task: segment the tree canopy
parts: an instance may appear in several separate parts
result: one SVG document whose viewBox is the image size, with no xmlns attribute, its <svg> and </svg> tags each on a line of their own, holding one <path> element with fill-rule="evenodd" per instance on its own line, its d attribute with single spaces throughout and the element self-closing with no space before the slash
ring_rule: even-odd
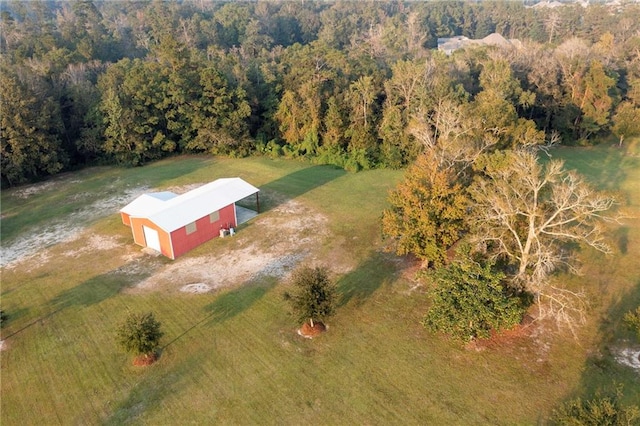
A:
<svg viewBox="0 0 640 426">
<path fill-rule="evenodd" d="M 137 165 L 176 153 L 247 155 L 258 153 L 303 157 L 353 170 L 377 167 L 406 167 L 423 152 L 436 146 L 439 160 L 460 172 L 484 152 L 520 145 L 538 145 L 558 134 L 564 143 L 588 143 L 613 133 L 621 142 L 638 134 L 635 127 L 638 105 L 640 5 L 632 4 L 617 6 L 594 5 L 584 8 L 568 4 L 555 9 L 529 8 L 517 2 L 379 2 L 363 5 L 357 2 L 303 2 L 294 8 L 286 2 L 235 3 L 231 2 L 3 2 L 1 7 L 0 58 L 3 91 L 0 135 L 3 185 L 13 185 L 95 162 Z M 438 38 L 458 36 L 480 39 L 494 32 L 519 41 L 501 46 L 470 46 L 447 54 L 437 50 Z"/>
<path fill-rule="evenodd" d="M 334 314 L 337 300 L 337 290 L 334 283 L 329 279 L 327 269 L 323 267 L 318 267 L 302 266 L 294 271 L 291 279 L 293 287 L 291 291 L 285 292 L 284 297 L 290 304 L 294 315 L 301 324 L 308 321 L 312 328 L 315 321 L 323 320 Z"/>
<path fill-rule="evenodd" d="M 465 226 L 467 201 L 461 184 L 456 182 L 454 174 L 449 170 L 439 170 L 436 158 L 427 152 L 421 156 L 407 169 L 404 179 L 389 196 L 391 207 L 383 212 L 382 221 L 383 234 L 392 239 L 393 248 L 398 255 L 414 254 L 428 264 L 440 267 L 446 263 L 446 252 L 460 237 Z"/>
<path fill-rule="evenodd" d="M 475 166 L 481 171 L 469 190 L 473 202 L 472 219 L 476 239 L 484 242 L 490 252 L 503 257 L 514 266 L 514 279 L 526 289 L 536 293 L 542 292 L 547 276 L 559 267 L 567 267 L 573 270 L 575 254 L 570 251 L 566 243 L 584 244 L 604 253 L 610 253 L 611 249 L 605 241 L 601 222 L 607 211 L 615 204 L 615 199 L 590 187 L 578 173 L 564 170 L 563 161 L 553 160 L 544 165 L 540 164 L 535 153 L 523 150 L 500 152 L 486 157 Z"/>
<path fill-rule="evenodd" d="M 132 313 L 126 319 L 117 329 L 117 335 L 118 343 L 127 351 L 139 355 L 149 355 L 158 347 L 160 338 L 164 335 L 160 328 L 161 324 L 155 318 L 154 314 L 150 312 L 143 314 Z"/>
</svg>

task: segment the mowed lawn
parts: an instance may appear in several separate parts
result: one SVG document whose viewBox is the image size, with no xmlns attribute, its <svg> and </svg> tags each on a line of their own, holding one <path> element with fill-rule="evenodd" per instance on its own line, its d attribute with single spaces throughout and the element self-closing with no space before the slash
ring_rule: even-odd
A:
<svg viewBox="0 0 640 426">
<path fill-rule="evenodd" d="M 585 250 L 585 273 L 579 277 L 557 277 L 588 291 L 591 301 L 587 323 L 578 330 L 578 339 L 545 323 L 530 334 L 499 340 L 481 349 L 469 348 L 428 332 L 419 324 L 428 306 L 423 290 L 404 269 L 408 263 L 382 251 L 379 217 L 386 204 L 387 193 L 401 177 L 403 172 L 379 170 L 353 174 L 331 167 L 268 158 L 220 159 L 205 157 L 177 157 L 139 168 L 93 168 L 54 179 L 52 184 L 26 198 L 19 197 L 21 188 L 2 192 L 2 239 L 3 249 L 38 230 L 73 219 L 88 233 L 111 242 L 107 249 L 86 250 L 81 239 L 38 250 L 32 260 L 2 269 L 1 306 L 11 318 L 1 332 L 6 346 L 1 353 L 1 424 L 310 424 L 537 424 L 545 421 L 559 401 L 592 393 L 596 388 L 622 382 L 627 402 L 640 399 L 639 373 L 616 363 L 607 348 L 632 335 L 620 327 L 622 314 L 640 303 L 640 151 L 601 147 L 552 151 L 603 188 L 620 191 L 624 209 L 635 217 L 610 230 L 616 254 L 609 258 Z M 136 188 L 163 189 L 208 181 L 236 175 L 263 189 L 263 216 L 288 197 L 326 216 L 328 237 L 316 248 L 320 257 L 350 256 L 355 268 L 335 275 L 341 296 L 337 314 L 328 321 L 329 331 L 312 341 L 299 337 L 282 296 L 287 283 L 275 277 L 263 277 L 206 294 L 153 291 L 136 293 L 127 290 L 172 261 L 148 256 L 131 259 L 121 254 L 139 251 L 115 211 L 106 208 L 91 215 L 81 214 L 85 206 Z M 159 361 L 150 367 L 133 367 L 131 357 L 115 345 L 115 327 L 131 312 L 154 311 L 165 331 Z M 213 240 L 184 257 L 231 249 L 234 239 Z M 273 244 L 253 222 L 238 229 L 261 245 Z"/>
</svg>

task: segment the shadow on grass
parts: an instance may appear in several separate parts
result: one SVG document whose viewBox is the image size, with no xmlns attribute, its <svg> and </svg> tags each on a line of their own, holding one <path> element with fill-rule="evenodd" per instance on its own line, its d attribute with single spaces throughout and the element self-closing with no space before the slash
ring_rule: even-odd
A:
<svg viewBox="0 0 640 426">
<path fill-rule="evenodd" d="M 640 377 L 640 370 L 633 371 L 631 366 L 623 365 L 615 359 L 615 355 L 621 348 L 630 347 L 636 347 L 640 343 L 633 332 L 627 328 L 623 321 L 624 315 L 640 306 L 640 280 L 638 280 L 633 289 L 620 297 L 608 309 L 606 315 L 601 322 L 599 333 L 602 338 L 594 355 L 588 358 L 581 379 L 570 394 L 566 398 L 565 402 L 578 398 L 588 400 L 596 396 L 598 392 L 606 393 L 621 385 L 623 393 L 622 406 L 634 404 L 640 408 L 637 403 L 640 399 L 640 388 L 638 384 Z"/>
<path fill-rule="evenodd" d="M 621 148 L 605 146 L 597 146 L 589 148 L 560 148 L 556 151 L 551 151 L 552 154 L 557 153 L 553 158 L 559 158 L 565 161 L 565 169 L 571 170 L 575 170 L 586 177 L 589 182 L 601 190 L 618 190 L 623 182 L 628 178 L 626 170 L 638 167 L 639 160 L 630 152 L 626 148 Z M 547 161 L 546 156 L 541 156 L 542 161 Z"/>
<path fill-rule="evenodd" d="M 93 277 L 75 287 L 63 291 L 42 306 L 47 306 L 49 312 L 37 318 L 33 319 L 30 323 L 11 333 L 2 338 L 7 339 L 18 334 L 34 325 L 42 322 L 67 308 L 76 306 L 81 307 L 87 307 L 99 303 L 116 295 L 123 289 L 136 283 L 150 276 L 153 272 L 162 263 L 153 259 L 144 272 L 130 273 L 126 269 L 128 265 L 105 274 Z M 7 313 L 10 315 L 8 324 L 27 314 L 30 309 L 19 309 L 21 310 Z"/>
<path fill-rule="evenodd" d="M 276 277 L 261 277 L 263 278 L 250 280 L 238 287 L 222 294 L 213 302 L 203 308 L 206 313 L 204 317 L 192 325 L 163 346 L 159 350 L 159 355 L 168 347 L 202 324 L 213 324 L 223 322 L 241 313 L 247 309 L 260 299 L 278 283 Z"/>
<path fill-rule="evenodd" d="M 172 369 L 166 370 L 154 365 L 142 367 L 135 367 L 138 369 L 146 369 L 145 373 L 139 381 L 126 393 L 126 397 L 115 406 L 111 414 L 102 424 L 107 425 L 119 425 L 135 423 L 139 423 L 142 415 L 159 410 L 162 406 L 162 400 L 168 396 L 179 392 L 184 385 L 184 377 L 188 375 L 197 363 L 197 360 L 190 360 L 190 362 L 183 362 Z"/>
<path fill-rule="evenodd" d="M 64 291 L 60 293 L 49 302 L 49 311 L 46 315 L 41 316 L 19 329 L 4 337 L 6 339 L 16 335 L 36 324 L 41 322 L 51 317 L 67 308 L 74 306 L 87 307 L 101 302 L 119 293 L 122 289 L 130 284 L 130 278 L 121 274 L 108 273 L 94 277 L 84 282 L 77 286 Z"/>
<path fill-rule="evenodd" d="M 362 263 L 353 271 L 340 278 L 337 283 L 338 291 L 340 295 L 339 306 L 343 306 L 351 302 L 357 305 L 361 304 L 383 285 L 392 282 L 397 269 L 396 265 L 387 257 L 381 253 L 375 253 Z"/>
<path fill-rule="evenodd" d="M 8 307 L 2 306 L 3 315 L 6 317 L 2 321 L 2 328 L 5 328 L 24 316 L 28 314 L 31 308 L 26 308 L 22 307 L 18 308 Z"/>
<path fill-rule="evenodd" d="M 87 307 L 99 303 L 116 295 L 124 288 L 130 284 L 128 278 L 119 274 L 108 273 L 94 277 L 73 288 L 64 291 L 59 294 L 51 301 L 51 305 L 59 309 L 63 309 L 74 306 Z"/>
<path fill-rule="evenodd" d="M 87 307 L 101 302 L 117 295 L 124 289 L 138 283 L 151 276 L 156 270 L 169 261 L 163 258 L 156 258 L 144 257 L 134 262 L 128 263 L 112 271 L 93 277 L 82 283 L 72 288 L 70 288 L 60 293 L 49 302 L 51 306 L 57 309 L 63 309 L 75 306 L 83 307 Z"/>
<path fill-rule="evenodd" d="M 318 165 L 299 170 L 268 183 L 260 187 L 260 211 L 265 212 L 274 208 L 281 204 L 288 199 L 293 199 L 336 179 L 346 174 L 345 170 L 332 166 Z M 275 195 L 280 194 L 285 197 L 284 201 Z M 253 206 L 246 206 L 253 209 Z"/>
<path fill-rule="evenodd" d="M 34 325 L 43 321 L 51 317 L 60 311 L 62 309 L 58 309 L 51 312 L 28 323 L 17 330 L 13 331 L 9 334 L 4 335 L 4 332 L 1 339 L 5 340 L 8 339 L 18 334 Z M 3 323 L 3 329 L 5 329 L 21 317 L 26 315 L 30 310 L 27 308 L 21 308 L 16 310 L 11 310 L 5 311 L 7 318 Z"/>
<path fill-rule="evenodd" d="M 276 277 L 264 277 L 262 278 L 248 281 L 238 288 L 229 291 L 223 294 L 212 303 L 204 307 L 204 310 L 210 314 L 207 317 L 210 323 L 220 323 L 236 316 L 249 308 L 259 300 L 273 288 L 277 283 Z"/>
<path fill-rule="evenodd" d="M 206 164 L 211 163 L 211 157 L 207 157 L 195 155 L 177 155 L 146 164 L 140 167 L 133 167 L 126 169 L 132 178 L 144 181 L 151 186 L 157 186 L 167 181 L 183 177 L 199 170 Z"/>
<path fill-rule="evenodd" d="M 616 229 L 613 236 L 617 246 L 621 254 L 626 255 L 628 251 L 629 235 L 628 236 L 630 227 L 626 226 L 621 226 Z"/>
</svg>

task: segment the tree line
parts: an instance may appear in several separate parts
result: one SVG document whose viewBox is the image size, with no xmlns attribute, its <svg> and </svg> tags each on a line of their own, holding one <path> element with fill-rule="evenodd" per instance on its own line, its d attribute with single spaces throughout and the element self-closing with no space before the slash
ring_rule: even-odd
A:
<svg viewBox="0 0 640 426">
<path fill-rule="evenodd" d="M 209 2 L 197 0 L 177 2 L 41 1 L 1 3 L 0 126 L 2 185 L 14 185 L 97 162 L 137 165 L 173 154 L 194 152 L 240 156 L 256 154 L 305 158 L 354 170 L 381 167 L 402 168 L 413 162 L 425 149 L 456 150 L 456 156 L 440 155 L 440 161 L 464 162 L 477 153 L 521 145 L 539 145 L 551 142 L 587 143 L 612 134 L 620 141 L 640 133 L 640 6 L 568 5 L 555 9 L 533 8 L 516 2 L 287 2 L 283 1 Z M 515 47 L 479 47 L 456 51 L 448 56 L 436 49 L 438 38 L 459 35 L 480 39 L 494 32 L 521 42 Z"/>
</svg>

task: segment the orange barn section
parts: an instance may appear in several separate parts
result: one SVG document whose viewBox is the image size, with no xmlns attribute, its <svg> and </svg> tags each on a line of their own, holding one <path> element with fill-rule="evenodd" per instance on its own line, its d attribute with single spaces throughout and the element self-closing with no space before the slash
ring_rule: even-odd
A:
<svg viewBox="0 0 640 426">
<path fill-rule="evenodd" d="M 161 253 L 165 256 L 175 260 L 176 257 L 173 252 L 172 243 L 170 235 L 147 218 L 130 218 L 131 227 L 135 243 L 143 247 L 147 247 L 152 248 Z M 150 244 L 149 238 L 154 234 L 150 230 L 157 232 L 159 246 L 160 250 Z"/>
<path fill-rule="evenodd" d="M 130 214 L 122 213 L 121 211 L 121 218 L 124 225 L 131 226 Z"/>
<path fill-rule="evenodd" d="M 180 195 L 169 192 L 157 192 L 142 195 L 120 210 L 122 222 L 131 228 L 134 242 L 140 246 L 153 249 L 167 257 L 173 259 L 206 242 L 221 235 L 221 230 L 228 232 L 230 228 L 236 228 L 238 224 L 236 202 L 252 195 L 256 195 L 256 206 L 259 206 L 258 194 L 259 190 L 240 178 L 222 178 Z"/>
</svg>

